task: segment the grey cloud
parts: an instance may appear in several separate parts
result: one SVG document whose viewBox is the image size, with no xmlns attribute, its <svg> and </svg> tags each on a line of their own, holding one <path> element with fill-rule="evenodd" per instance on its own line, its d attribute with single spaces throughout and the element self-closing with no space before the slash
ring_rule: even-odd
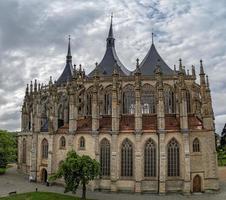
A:
<svg viewBox="0 0 226 200">
<path fill-rule="evenodd" d="M 199 59 L 203 58 L 206 71 L 210 80 L 217 130 L 220 130 L 226 113 L 226 106 L 224 102 L 226 91 L 225 83 L 226 65 L 226 49 L 225 44 L 226 26 L 225 22 L 226 16 L 225 8 L 226 4 L 224 0 L 214 2 L 210 0 L 186 1 L 170 0 L 165 1 L 135 0 L 86 0 L 47 1 L 29 0 L 0 1 L 0 95 L 4 96 L 0 101 L 0 106 L 2 111 L 0 127 L 18 131 L 20 124 L 20 111 L 26 84 L 36 78 L 42 82 L 47 82 L 51 74 L 54 79 L 58 78 L 64 67 L 67 48 L 67 35 L 72 34 L 72 44 L 73 62 L 78 65 L 82 63 L 88 73 L 92 70 L 96 61 L 100 62 L 105 50 L 105 41 L 108 29 L 110 12 L 114 11 L 114 32 L 116 39 L 116 49 L 121 60 L 131 70 L 135 68 L 135 59 L 144 57 L 150 47 L 152 29 L 155 33 L 155 44 L 165 61 L 171 66 L 178 63 L 178 59 L 181 57 L 185 66 L 189 68 L 194 63 L 199 74 Z"/>
</svg>

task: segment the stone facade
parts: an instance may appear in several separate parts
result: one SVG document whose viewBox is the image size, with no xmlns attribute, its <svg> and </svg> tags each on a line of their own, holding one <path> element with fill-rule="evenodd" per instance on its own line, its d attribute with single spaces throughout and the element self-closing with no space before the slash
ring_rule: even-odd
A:
<svg viewBox="0 0 226 200">
<path fill-rule="evenodd" d="M 200 85 L 196 81 L 196 75 L 194 65 L 192 69 L 192 74 L 186 73 L 180 59 L 179 69 L 174 69 L 171 74 L 167 74 L 159 61 L 156 65 L 153 74 L 147 75 L 142 73 L 142 64 L 137 60 L 136 70 L 126 75 L 120 73 L 120 67 L 117 63 L 113 67 L 111 75 L 107 75 L 98 69 L 98 63 L 91 77 L 85 73 L 81 66 L 77 70 L 74 66 L 71 76 L 65 82 L 62 77 L 53 83 L 51 78 L 48 85 L 41 85 L 36 82 L 27 87 L 22 110 L 22 131 L 18 135 L 18 169 L 29 175 L 35 181 L 46 181 L 46 177 L 56 172 L 61 161 L 65 159 L 67 152 L 73 149 L 80 155 L 85 154 L 101 162 L 100 143 L 104 139 L 110 142 L 110 176 L 102 176 L 91 184 L 92 189 L 115 191 L 147 192 L 164 194 L 168 192 L 182 192 L 188 194 L 194 191 L 219 190 L 215 144 L 214 125 L 214 118 L 208 79 L 204 73 L 202 61 L 200 63 Z M 122 145 L 125 140 L 129 141 L 132 149 L 131 176 L 122 176 Z M 150 138 L 155 146 L 155 159 L 151 165 L 155 166 L 154 171 L 154 176 L 145 176 L 144 171 L 148 170 L 145 163 L 145 147 Z M 172 140 L 177 142 L 178 162 L 169 160 L 170 153 L 169 145 Z M 69 44 L 66 67 L 63 73 L 72 66 L 71 52 Z M 48 156 L 43 155 L 43 139 L 48 141 Z M 111 23 L 108 42 L 114 42 Z M 173 164 L 172 171 L 177 175 L 170 175 L 169 168 Z M 144 95 L 152 90 L 153 97 Z M 145 98 L 152 101 L 144 104 Z M 195 138 L 198 143 L 198 147 L 194 142 Z M 175 165 L 179 168 L 174 171 Z"/>
</svg>

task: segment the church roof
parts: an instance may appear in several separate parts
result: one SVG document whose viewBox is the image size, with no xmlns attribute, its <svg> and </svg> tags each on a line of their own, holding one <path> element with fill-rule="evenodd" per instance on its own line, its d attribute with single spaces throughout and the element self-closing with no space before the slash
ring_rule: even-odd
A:
<svg viewBox="0 0 226 200">
<path fill-rule="evenodd" d="M 70 35 L 69 37 L 68 50 L 66 58 L 66 64 L 64 69 L 61 75 L 58 79 L 56 83 L 58 85 L 60 85 L 67 82 L 67 81 L 71 81 L 72 79 L 73 70 L 72 61 L 71 51 L 70 44 Z"/>
<path fill-rule="evenodd" d="M 140 64 L 140 71 L 142 75 L 154 75 L 155 73 L 156 66 L 159 65 L 161 68 L 162 73 L 166 75 L 172 75 L 174 73 L 173 71 L 165 62 L 161 57 L 157 51 L 153 42 L 152 40 L 152 44 L 151 47 L 141 63 Z"/>
<path fill-rule="evenodd" d="M 94 76 L 96 70 L 97 70 L 99 75 L 102 76 L 111 76 L 113 72 L 114 69 L 116 69 L 119 74 L 122 75 L 129 75 L 130 73 L 130 72 L 121 62 L 117 55 L 115 48 L 115 40 L 113 35 L 112 18 L 111 16 L 111 22 L 108 37 L 106 41 L 107 42 L 106 49 L 104 56 L 102 60 L 97 66 L 88 76 L 90 77 Z"/>
</svg>

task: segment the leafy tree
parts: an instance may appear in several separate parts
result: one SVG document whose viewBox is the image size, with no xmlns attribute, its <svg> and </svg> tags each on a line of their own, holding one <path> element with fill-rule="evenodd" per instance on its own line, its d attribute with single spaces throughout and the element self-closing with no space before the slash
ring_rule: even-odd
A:
<svg viewBox="0 0 226 200">
<path fill-rule="evenodd" d="M 11 162 L 15 161 L 17 156 L 16 157 L 17 148 L 16 139 L 15 135 L 11 134 L 11 133 L 4 130 L 0 130 L 0 168 L 6 168 L 7 164 L 10 162 Z"/>
<path fill-rule="evenodd" d="M 65 183 L 66 184 L 65 188 L 65 192 L 73 191 L 72 192 L 72 193 L 76 193 L 76 191 L 79 185 L 82 185 L 82 199 L 86 199 L 86 186 L 89 182 L 89 181 L 93 180 L 99 175 L 100 171 L 100 166 L 98 162 L 94 159 L 92 159 L 88 156 L 87 155 L 79 156 L 76 152 L 72 150 L 72 151 L 68 152 L 66 160 L 61 164 L 57 172 L 52 176 L 48 179 L 51 181 L 55 180 L 59 178 L 64 177 Z"/>
</svg>

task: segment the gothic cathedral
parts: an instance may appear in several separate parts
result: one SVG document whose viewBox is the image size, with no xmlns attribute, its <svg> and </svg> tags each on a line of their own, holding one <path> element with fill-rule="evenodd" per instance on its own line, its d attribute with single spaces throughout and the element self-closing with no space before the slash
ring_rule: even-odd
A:
<svg viewBox="0 0 226 200">
<path fill-rule="evenodd" d="M 68 50 L 66 58 L 66 65 L 60 77 L 54 83 L 51 77 L 47 85 L 38 84 L 36 80 L 27 86 L 22 108 L 21 125 L 21 131 L 18 135 L 18 169 L 28 175 L 35 181 L 46 182 L 48 177 L 56 171 L 69 150 L 73 149 L 80 155 L 85 154 L 99 161 L 101 166 L 101 174 L 99 178 L 91 183 L 90 187 L 97 190 L 141 192 L 157 193 L 164 194 L 168 192 L 179 192 L 188 193 L 219 189 L 214 130 L 214 116 L 208 78 L 205 74 L 202 59 L 200 62 L 199 85 L 196 80 L 196 71 L 193 65 L 191 72 L 185 70 L 181 59 L 179 59 L 179 66 L 172 69 L 166 64 L 157 51 L 153 39 L 150 49 L 141 63 L 138 58 L 135 71 L 129 71 L 122 63 L 116 53 L 112 23 L 112 19 L 106 43 L 106 52 L 101 62 L 96 64 L 95 69 L 87 75 L 81 65 L 77 67 L 72 65 L 71 47 L 69 38 Z"/>
</svg>

